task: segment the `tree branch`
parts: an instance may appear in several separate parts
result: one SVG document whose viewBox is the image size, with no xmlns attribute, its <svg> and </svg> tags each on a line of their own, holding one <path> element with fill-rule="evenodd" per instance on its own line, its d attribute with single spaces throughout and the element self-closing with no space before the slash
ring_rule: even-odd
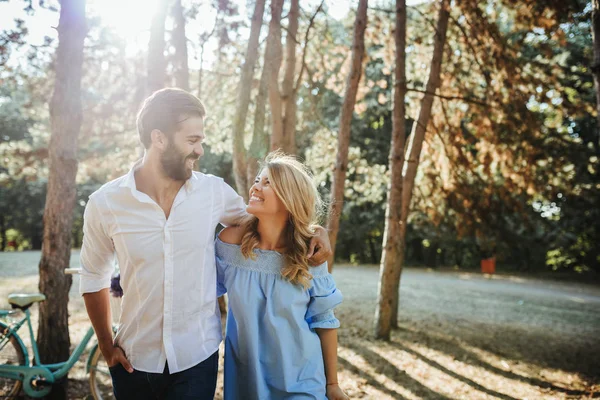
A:
<svg viewBox="0 0 600 400">
<path fill-rule="evenodd" d="M 306 31 L 304 41 L 304 47 L 302 57 L 301 68 L 298 76 L 293 91 L 297 91 L 300 85 L 303 74 L 306 67 L 306 55 L 308 46 L 309 36 L 310 31 L 313 26 L 315 18 L 322 9 L 325 0 L 322 0 L 319 6 L 314 13 L 310 19 L 309 24 Z"/>
<path fill-rule="evenodd" d="M 460 100 L 465 102 L 479 105 L 487 107 L 491 107 L 491 105 L 482 100 L 459 96 L 444 95 L 435 93 L 432 93 L 427 91 L 414 88 L 407 88 L 407 91 L 418 92 L 418 93 L 429 94 L 442 99 L 447 100 Z"/>
</svg>

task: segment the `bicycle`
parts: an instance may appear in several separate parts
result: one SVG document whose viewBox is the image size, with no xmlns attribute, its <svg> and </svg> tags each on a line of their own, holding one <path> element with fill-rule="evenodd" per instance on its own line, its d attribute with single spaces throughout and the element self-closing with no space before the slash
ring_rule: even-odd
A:
<svg viewBox="0 0 600 400">
<path fill-rule="evenodd" d="M 35 398 L 45 397 L 51 390 L 52 384 L 66 375 L 83 353 L 94 334 L 94 328 L 90 326 L 81 342 L 75 348 L 67 361 L 53 364 L 43 364 L 39 362 L 40 358 L 31 322 L 31 314 L 29 308 L 33 305 L 46 299 L 44 294 L 12 294 L 8 296 L 8 300 L 14 310 L 0 310 L 0 355 L 0 399 L 15 399 L 23 389 L 26 395 Z M 86 365 L 86 373 L 89 373 L 89 383 L 92 396 L 96 400 L 113 399 L 112 382 L 108 367 L 96 343 L 92 348 L 89 354 Z M 24 324 L 28 325 L 31 341 L 31 345 L 33 352 L 33 362 L 30 361 L 28 350 L 23 341 L 17 332 Z M 9 320 L 19 310 L 24 313 L 24 317 L 14 323 Z M 79 269 L 73 268 L 66 268 L 65 273 L 72 274 L 79 273 Z"/>
</svg>

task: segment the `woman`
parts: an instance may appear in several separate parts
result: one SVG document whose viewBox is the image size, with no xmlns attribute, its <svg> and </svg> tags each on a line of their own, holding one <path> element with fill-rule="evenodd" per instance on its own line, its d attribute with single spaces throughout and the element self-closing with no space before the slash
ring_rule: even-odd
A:
<svg viewBox="0 0 600 400">
<path fill-rule="evenodd" d="M 229 308 L 225 346 L 225 373 L 224 394 L 225 400 L 242 399 L 348 399 L 337 383 L 337 330 L 339 323 L 333 313 L 333 308 L 342 302 L 342 297 L 327 269 L 326 263 L 316 267 L 308 267 L 306 255 L 321 201 L 311 176 L 303 165 L 291 157 L 272 152 L 267 158 L 264 166 L 251 188 L 247 211 L 250 215 L 247 221 L 239 227 L 228 227 L 220 233 L 215 245 L 219 280 L 219 294 L 229 292 Z"/>
</svg>

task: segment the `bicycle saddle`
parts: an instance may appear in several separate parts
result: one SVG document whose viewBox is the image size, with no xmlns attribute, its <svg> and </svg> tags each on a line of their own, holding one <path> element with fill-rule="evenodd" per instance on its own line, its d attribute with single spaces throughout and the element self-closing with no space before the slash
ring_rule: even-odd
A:
<svg viewBox="0 0 600 400">
<path fill-rule="evenodd" d="M 39 293 L 34 294 L 9 294 L 8 299 L 9 304 L 14 308 L 18 308 L 24 310 L 30 307 L 32 304 L 46 300 L 46 295 Z"/>
</svg>

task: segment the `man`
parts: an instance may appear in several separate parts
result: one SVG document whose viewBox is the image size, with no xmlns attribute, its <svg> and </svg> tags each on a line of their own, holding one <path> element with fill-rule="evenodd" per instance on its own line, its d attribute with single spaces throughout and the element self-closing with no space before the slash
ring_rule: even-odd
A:
<svg viewBox="0 0 600 400">
<path fill-rule="evenodd" d="M 126 175 L 108 183 L 91 195 L 84 214 L 84 237 L 81 255 L 82 270 L 80 288 L 102 352 L 109 365 L 116 399 L 213 399 L 215 390 L 221 329 L 216 290 L 216 275 L 214 255 L 214 234 L 217 224 L 231 225 L 246 215 L 243 199 L 220 178 L 192 171 L 194 164 L 203 154 L 205 108 L 196 97 L 182 90 L 169 88 L 157 91 L 145 101 L 138 115 L 137 124 L 140 139 L 145 148 L 145 155 Z M 109 300 L 109 289 L 115 254 L 119 264 L 124 293 L 119 331 L 113 341 Z M 311 259 L 313 265 L 323 263 L 330 253 L 326 232 L 321 228 L 319 238 L 311 242 L 311 249 L 320 249 Z"/>
</svg>

